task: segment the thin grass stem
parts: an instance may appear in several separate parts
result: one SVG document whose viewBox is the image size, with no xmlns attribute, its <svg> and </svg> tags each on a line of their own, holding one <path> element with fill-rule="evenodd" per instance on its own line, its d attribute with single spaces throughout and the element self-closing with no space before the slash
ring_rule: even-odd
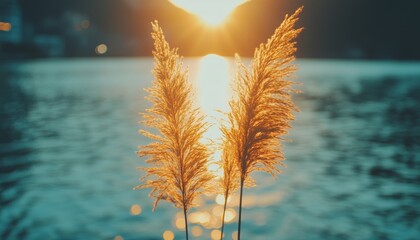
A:
<svg viewBox="0 0 420 240">
<path fill-rule="evenodd" d="M 185 227 L 186 240 L 190 239 L 189 238 L 188 231 L 188 222 L 187 211 L 185 207 L 183 209 L 184 213 Z"/>
<path fill-rule="evenodd" d="M 238 240 L 240 240 L 241 232 L 241 222 L 242 210 L 242 206 L 243 190 L 244 182 L 245 181 L 241 180 L 240 189 L 240 193 L 239 208 L 238 225 Z"/>
<path fill-rule="evenodd" d="M 224 196 L 225 196 L 224 203 L 224 205 L 222 217 L 222 221 L 221 234 L 220 239 L 223 239 L 224 230 L 225 222 L 225 216 L 227 204 L 227 200 L 229 196 L 229 190 L 227 189 Z"/>
</svg>

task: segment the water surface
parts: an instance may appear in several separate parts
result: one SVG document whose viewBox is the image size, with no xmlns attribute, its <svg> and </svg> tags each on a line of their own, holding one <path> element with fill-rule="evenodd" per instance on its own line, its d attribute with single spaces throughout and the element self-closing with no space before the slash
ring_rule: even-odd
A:
<svg viewBox="0 0 420 240">
<path fill-rule="evenodd" d="M 141 59 L 71 60 L 48 60 L 3 64 L 0 70 L 0 239 L 113 239 L 119 236 L 125 239 L 161 239 L 165 229 L 174 232 L 176 239 L 183 239 L 185 233 L 176 226 L 176 210 L 170 204 L 162 203 L 154 214 L 147 190 L 133 191 L 141 174 L 135 168 L 145 163 L 135 155 L 138 146 L 149 142 L 137 133 L 140 118 L 138 114 L 148 106 L 143 88 L 150 86 L 152 59 Z M 263 173 L 256 174 L 258 187 L 245 190 L 245 207 L 243 213 L 243 239 L 341 239 L 417 239 L 420 234 L 419 204 L 420 198 L 420 107 L 420 63 L 299 60 L 298 81 L 304 84 L 299 88 L 305 92 L 295 97 L 300 110 L 284 148 L 288 167 L 276 180 Z M 213 218 L 218 209 L 213 197 L 203 198 L 206 205 L 194 210 Z M 194 223 L 189 228 L 196 226 L 197 239 L 209 239 L 213 228 L 208 224 Z M 201 63 L 200 59 L 187 59 L 193 82 L 199 82 Z M 234 220 L 225 227 L 228 240 L 237 227 Z M 141 213 L 134 216 L 130 209 L 137 205 L 141 207 Z M 236 216 L 236 208 L 232 202 L 232 216 Z"/>
</svg>

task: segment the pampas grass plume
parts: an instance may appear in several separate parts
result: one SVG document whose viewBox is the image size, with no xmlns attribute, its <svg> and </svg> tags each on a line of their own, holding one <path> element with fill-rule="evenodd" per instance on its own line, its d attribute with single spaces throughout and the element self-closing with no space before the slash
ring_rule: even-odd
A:
<svg viewBox="0 0 420 240">
<path fill-rule="evenodd" d="M 152 107 L 143 114 L 144 124 L 156 130 L 157 134 L 144 130 L 140 130 L 143 135 L 155 141 L 142 147 L 138 154 L 149 158 L 146 161 L 148 166 L 141 169 L 147 173 L 141 180 L 145 183 L 135 188 L 151 188 L 150 197 L 155 198 L 154 210 L 161 199 L 173 203 L 175 207 L 183 209 L 186 228 L 186 237 L 188 240 L 187 212 L 193 205 L 195 199 L 201 194 L 209 189 L 209 183 L 213 176 L 208 172 L 207 163 L 210 153 L 207 147 L 200 142 L 202 137 L 208 126 L 204 121 L 204 117 L 197 108 L 193 108 L 193 91 L 192 86 L 188 81 L 188 73 L 182 66 L 182 60 L 177 53 L 177 49 L 171 49 L 165 38 L 162 30 L 156 21 L 152 25 L 153 29 L 152 36 L 155 48 L 153 52 L 155 63 L 153 73 L 155 78 L 151 88 L 146 90 L 150 94 L 147 99 L 152 103 Z"/>
<path fill-rule="evenodd" d="M 286 134 L 291 127 L 290 122 L 295 119 L 293 112 L 298 110 L 292 100 L 291 95 L 295 91 L 293 87 L 294 83 L 289 80 L 294 75 L 296 68 L 292 63 L 295 58 L 294 55 L 297 49 L 295 39 L 302 30 L 294 27 L 303 8 L 301 6 L 292 16 L 286 16 L 283 22 L 265 44 L 261 44 L 255 51 L 252 63 L 249 69 L 243 65 L 237 55 L 239 70 L 236 79 L 235 88 L 236 98 L 230 101 L 229 126 L 222 129 L 225 137 L 223 149 L 223 156 L 227 156 L 228 166 L 234 161 L 239 175 L 240 200 L 239 207 L 238 240 L 240 238 L 242 203 L 243 187 L 246 182 L 252 182 L 251 174 L 255 171 L 264 171 L 274 176 L 280 172 L 278 166 L 283 166 L 284 155 L 281 149 L 281 137 Z"/>
</svg>

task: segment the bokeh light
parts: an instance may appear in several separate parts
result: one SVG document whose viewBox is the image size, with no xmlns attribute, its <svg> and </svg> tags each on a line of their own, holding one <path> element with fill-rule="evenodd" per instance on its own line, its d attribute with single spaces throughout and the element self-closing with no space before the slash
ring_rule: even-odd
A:
<svg viewBox="0 0 420 240">
<path fill-rule="evenodd" d="M 232 236 L 232 240 L 237 240 L 238 238 L 238 232 L 236 231 L 234 231 L 231 236 Z"/>
<path fill-rule="evenodd" d="M 215 199 L 215 202 L 220 205 L 224 205 L 225 197 L 223 194 L 218 194 Z M 227 203 L 230 203 L 231 201 L 231 197 L 230 195 L 227 199 Z"/>
<path fill-rule="evenodd" d="M 169 230 L 165 230 L 167 231 L 164 231 L 163 235 L 162 235 L 164 240 L 173 240 L 175 236 L 173 232 Z"/>
<path fill-rule="evenodd" d="M 0 31 L 6 31 L 6 32 L 11 30 L 12 26 L 9 22 L 0 22 Z"/>
<path fill-rule="evenodd" d="M 200 237 L 202 235 L 203 231 L 201 227 L 199 226 L 194 226 L 191 231 L 193 236 L 196 237 Z"/>
<path fill-rule="evenodd" d="M 211 229 L 220 228 L 222 225 L 221 218 L 219 217 L 212 216 L 211 221 L 210 219 L 209 225 L 208 223 L 205 227 L 209 229 Z"/>
<path fill-rule="evenodd" d="M 114 237 L 114 240 L 124 240 L 124 238 L 122 236 L 118 235 Z"/>
<path fill-rule="evenodd" d="M 132 215 L 140 215 L 142 211 L 142 209 L 140 205 L 135 204 L 131 206 L 130 211 Z"/>
<path fill-rule="evenodd" d="M 221 217 L 223 213 L 223 206 L 219 205 L 217 205 L 213 207 L 212 211 L 213 215 L 217 217 Z"/>
<path fill-rule="evenodd" d="M 176 228 L 180 230 L 186 229 L 185 228 L 185 220 L 182 218 L 176 218 L 175 223 Z"/>
<path fill-rule="evenodd" d="M 106 44 L 99 44 L 95 49 L 96 54 L 101 55 L 105 54 L 108 50 L 108 48 Z"/>
<path fill-rule="evenodd" d="M 212 240 L 216 240 L 220 239 L 221 233 L 221 231 L 217 229 L 216 229 L 212 231 L 211 232 L 210 236 Z"/>
<path fill-rule="evenodd" d="M 236 211 L 234 209 L 230 208 L 226 210 L 225 215 L 225 222 L 230 222 L 234 220 L 236 216 Z"/>
<path fill-rule="evenodd" d="M 190 214 L 189 213 L 189 218 L 191 222 L 191 223 L 195 223 L 206 224 L 210 222 L 211 216 L 208 212 L 202 211 L 196 211 L 198 212 L 194 212 Z"/>
</svg>

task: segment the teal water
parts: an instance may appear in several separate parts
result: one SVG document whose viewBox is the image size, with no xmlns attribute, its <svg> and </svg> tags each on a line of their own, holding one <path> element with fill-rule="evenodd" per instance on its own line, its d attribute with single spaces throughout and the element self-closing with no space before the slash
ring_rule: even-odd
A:
<svg viewBox="0 0 420 240">
<path fill-rule="evenodd" d="M 177 210 L 164 202 L 152 213 L 152 200 L 148 198 L 148 190 L 132 191 L 142 173 L 135 168 L 144 165 L 144 159 L 136 158 L 137 145 L 144 145 L 149 141 L 138 134 L 140 114 L 148 105 L 143 88 L 148 87 L 152 79 L 150 72 L 152 58 L 139 59 L 67 60 L 44 60 L 2 64 L 0 72 L 0 239 L 119 239 L 161 239 L 164 231 L 172 231 L 177 239 L 184 239 L 184 232 L 176 227 Z M 304 93 L 295 97 L 300 110 L 284 148 L 288 167 L 276 180 L 263 173 L 256 174 L 258 187 L 245 190 L 245 207 L 243 211 L 243 239 L 312 239 L 316 240 L 335 239 L 417 239 L 420 235 L 420 63 L 299 60 L 298 82 L 304 83 L 300 88 Z M 190 229 L 195 226 L 196 237 L 191 233 L 191 239 L 210 239 L 211 233 L 217 226 L 204 221 L 191 224 Z M 203 197 L 203 206 L 192 211 L 213 219 L 218 210 L 213 196 Z M 235 198 L 230 207 L 234 220 L 226 225 L 227 240 L 236 229 Z M 193 81 L 197 81 L 200 59 L 187 59 Z M 140 214 L 132 214 L 129 209 L 138 205 L 142 210 Z"/>
</svg>

